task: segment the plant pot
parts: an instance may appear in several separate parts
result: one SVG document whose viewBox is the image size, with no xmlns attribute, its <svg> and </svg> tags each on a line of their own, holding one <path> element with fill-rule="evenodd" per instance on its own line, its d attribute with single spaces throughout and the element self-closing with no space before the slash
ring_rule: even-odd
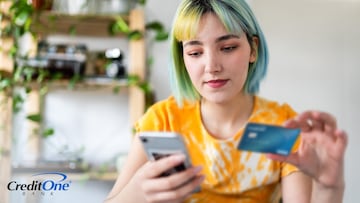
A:
<svg viewBox="0 0 360 203">
<path fill-rule="evenodd" d="M 82 14 L 88 13 L 88 0 L 54 0 L 53 6 L 53 10 L 56 12 L 73 15 Z"/>
<path fill-rule="evenodd" d="M 134 8 L 136 4 L 136 1 L 134 0 L 102 0 L 100 1 L 96 1 L 98 5 L 97 8 L 99 9 L 98 12 L 99 14 L 110 15 L 127 14 L 131 11 L 130 10 Z"/>
</svg>

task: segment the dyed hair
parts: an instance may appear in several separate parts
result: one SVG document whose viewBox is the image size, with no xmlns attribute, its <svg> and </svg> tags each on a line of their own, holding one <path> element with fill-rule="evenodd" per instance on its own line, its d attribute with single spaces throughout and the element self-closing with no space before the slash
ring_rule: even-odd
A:
<svg viewBox="0 0 360 203">
<path fill-rule="evenodd" d="M 243 0 L 183 0 L 177 10 L 173 24 L 170 38 L 172 63 L 170 69 L 170 77 L 173 94 L 179 104 L 182 105 L 184 100 L 193 101 L 200 99 L 200 95 L 193 85 L 186 69 L 184 62 L 182 41 L 193 39 L 196 35 L 201 17 L 206 13 L 210 12 L 215 14 L 223 24 L 226 30 L 230 33 L 238 35 L 246 34 L 246 36 L 252 48 L 254 49 L 253 37 L 257 37 L 259 42 L 257 48 L 257 54 L 255 62 L 249 64 L 248 75 L 245 84 L 245 93 L 256 94 L 259 90 L 259 83 L 265 76 L 268 63 L 268 50 L 265 38 L 261 29 L 253 13 L 247 3 Z"/>
</svg>

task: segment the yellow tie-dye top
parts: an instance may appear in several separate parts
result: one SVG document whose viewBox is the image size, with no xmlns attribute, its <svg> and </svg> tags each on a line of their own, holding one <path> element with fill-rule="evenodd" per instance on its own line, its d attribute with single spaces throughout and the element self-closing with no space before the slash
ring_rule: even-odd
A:
<svg viewBox="0 0 360 203">
<path fill-rule="evenodd" d="M 243 203 L 274 202 L 279 196 L 281 178 L 297 170 L 294 166 L 287 164 L 267 159 L 265 155 L 246 151 L 238 151 L 237 146 L 244 130 L 242 127 L 230 140 L 219 140 L 212 137 L 207 131 L 202 123 L 200 111 L 200 103 L 185 103 L 182 109 L 178 107 L 174 98 L 171 97 L 150 107 L 143 117 L 135 125 L 136 132 L 147 131 L 174 131 L 180 133 L 183 137 L 187 146 L 192 163 L 194 166 L 203 165 L 202 173 L 205 175 L 205 179 L 201 186 L 201 192 L 195 193 L 188 198 L 186 202 L 194 203 L 197 202 L 207 202 L 232 203 L 239 202 Z M 276 102 L 271 101 L 255 96 L 253 112 L 247 122 L 255 122 L 280 125 L 286 120 L 296 115 L 290 106 L 286 104 L 280 105 Z"/>
</svg>

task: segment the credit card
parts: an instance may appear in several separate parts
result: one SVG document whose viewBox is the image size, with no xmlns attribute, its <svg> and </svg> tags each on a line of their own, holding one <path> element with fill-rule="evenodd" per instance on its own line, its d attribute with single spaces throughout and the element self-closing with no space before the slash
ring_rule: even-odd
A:
<svg viewBox="0 0 360 203">
<path fill-rule="evenodd" d="M 270 153 L 282 155 L 288 155 L 291 151 L 300 133 L 300 129 L 296 128 L 295 129 L 285 128 L 281 126 L 270 125 L 266 124 L 254 123 L 248 123 L 245 129 L 242 137 L 238 147 L 239 150 L 251 151 L 255 152 L 266 153 Z"/>
</svg>

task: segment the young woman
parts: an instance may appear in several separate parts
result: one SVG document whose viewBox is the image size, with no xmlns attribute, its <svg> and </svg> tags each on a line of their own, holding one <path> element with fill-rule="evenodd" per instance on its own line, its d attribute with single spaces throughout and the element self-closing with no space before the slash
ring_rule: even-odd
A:
<svg viewBox="0 0 360 203">
<path fill-rule="evenodd" d="M 338 129 L 335 118 L 328 113 L 315 111 L 310 111 L 297 114 L 289 105 L 267 100 L 256 95 L 260 82 L 266 74 L 268 56 L 265 38 L 251 10 L 243 0 L 184 0 L 179 7 L 174 21 L 172 33 L 172 53 L 173 65 L 170 70 L 173 90 L 173 96 L 152 106 L 136 124 L 136 132 L 147 131 L 174 131 L 180 133 L 185 141 L 194 167 L 167 177 L 159 177 L 159 175 L 184 161 L 184 155 L 175 155 L 155 161 L 148 161 L 142 145 L 136 134 L 128 158 L 106 202 L 133 203 L 151 202 L 243 202 L 278 202 L 281 195 L 283 202 L 297 203 L 312 202 L 321 203 L 342 202 L 344 187 L 344 157 L 347 141 L 347 136 L 344 131 Z M 301 139 L 296 151 L 287 157 L 277 155 L 255 153 L 237 150 L 237 146 L 247 122 L 254 122 L 285 126 L 289 128 L 301 128 Z M 191 192 L 200 185 L 202 191 L 195 193 Z"/>
</svg>

